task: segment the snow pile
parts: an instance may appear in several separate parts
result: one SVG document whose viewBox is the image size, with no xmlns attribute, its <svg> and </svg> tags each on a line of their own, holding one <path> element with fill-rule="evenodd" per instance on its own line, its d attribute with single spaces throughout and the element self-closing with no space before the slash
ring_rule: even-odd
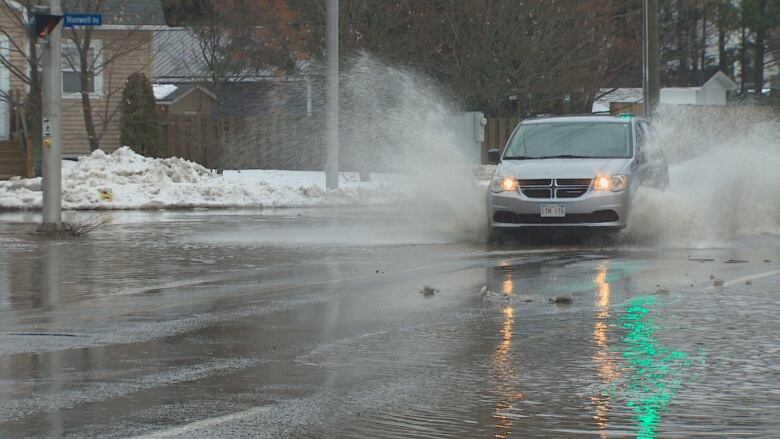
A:
<svg viewBox="0 0 780 439">
<path fill-rule="evenodd" d="M 282 207 L 333 206 L 357 204 L 385 204 L 408 197 L 409 189 L 399 182 L 399 176 L 372 175 L 372 182 L 359 182 L 357 176 L 342 173 L 339 188 L 335 190 L 325 190 L 325 173 L 312 171 L 227 171 L 221 176 L 212 173 L 201 165 L 179 158 L 153 159 L 137 154 L 127 147 L 123 147 L 110 154 L 97 150 L 88 156 L 82 157 L 75 164 L 63 166 L 63 187 L 62 204 L 64 209 L 126 209 L 212 207 Z M 15 179 L 0 182 L 0 209 L 40 209 L 42 199 L 41 178 L 28 179 Z"/>
</svg>

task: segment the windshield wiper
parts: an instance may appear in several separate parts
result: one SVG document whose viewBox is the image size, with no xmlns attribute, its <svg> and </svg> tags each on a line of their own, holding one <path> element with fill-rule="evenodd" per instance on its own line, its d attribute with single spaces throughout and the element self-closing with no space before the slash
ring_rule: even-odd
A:
<svg viewBox="0 0 780 439">
<path fill-rule="evenodd" d="M 593 158 L 595 157 L 578 155 L 564 154 L 560 154 L 562 155 L 547 156 L 535 157 L 539 159 L 560 158 Z"/>
<path fill-rule="evenodd" d="M 503 157 L 502 161 L 503 160 L 528 160 L 541 159 L 564 158 L 596 158 L 589 156 L 573 155 L 569 154 L 561 154 L 563 155 L 545 156 L 534 157 L 526 156 L 513 156 Z"/>
</svg>

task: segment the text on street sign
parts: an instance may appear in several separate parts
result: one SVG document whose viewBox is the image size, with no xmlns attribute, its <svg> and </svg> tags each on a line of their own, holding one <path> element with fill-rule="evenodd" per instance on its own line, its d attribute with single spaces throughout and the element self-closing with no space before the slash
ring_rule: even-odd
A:
<svg viewBox="0 0 780 439">
<path fill-rule="evenodd" d="M 102 14 L 80 14 L 75 13 L 71 14 L 64 14 L 64 27 L 69 28 L 80 26 L 102 26 Z"/>
</svg>

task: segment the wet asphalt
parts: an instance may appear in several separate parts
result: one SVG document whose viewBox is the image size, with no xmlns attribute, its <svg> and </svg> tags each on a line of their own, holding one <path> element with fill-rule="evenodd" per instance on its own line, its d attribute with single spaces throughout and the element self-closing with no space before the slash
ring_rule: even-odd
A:
<svg viewBox="0 0 780 439">
<path fill-rule="evenodd" d="M 434 224 L 409 224 L 393 214 L 321 210 L 263 212 L 217 211 L 82 213 L 83 221 L 108 220 L 88 236 L 56 239 L 34 233 L 34 214 L 0 215 L 0 437 L 134 437 L 157 438 L 242 437 L 643 437 L 776 437 L 780 429 L 780 238 L 769 236 L 736 239 L 713 248 L 675 249 L 616 242 L 557 242 L 553 244 L 489 246 L 462 233 L 444 233 Z M 551 303 L 555 297 L 571 297 L 571 303 Z"/>
</svg>

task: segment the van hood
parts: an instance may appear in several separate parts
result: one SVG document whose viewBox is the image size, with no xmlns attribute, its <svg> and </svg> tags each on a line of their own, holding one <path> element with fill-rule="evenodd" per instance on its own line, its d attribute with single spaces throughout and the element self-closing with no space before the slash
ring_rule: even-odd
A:
<svg viewBox="0 0 780 439">
<path fill-rule="evenodd" d="M 495 175 L 510 176 L 520 179 L 576 178 L 592 178 L 598 175 L 610 175 L 625 174 L 632 159 L 588 159 L 558 158 L 551 159 L 505 160 L 497 167 Z"/>
</svg>

